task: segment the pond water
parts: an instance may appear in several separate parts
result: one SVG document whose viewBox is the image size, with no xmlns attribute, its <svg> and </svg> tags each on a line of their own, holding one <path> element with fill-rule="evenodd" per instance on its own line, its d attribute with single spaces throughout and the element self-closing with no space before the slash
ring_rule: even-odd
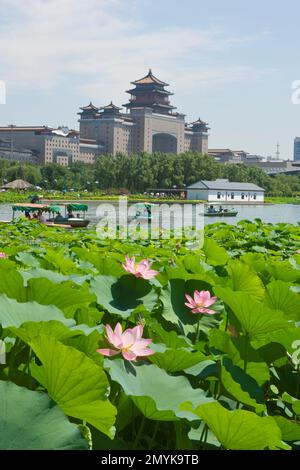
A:
<svg viewBox="0 0 300 470">
<path fill-rule="evenodd" d="M 258 217 L 263 221 L 269 223 L 288 222 L 286 223 L 298 224 L 300 221 L 300 205 L 286 204 L 245 205 L 247 204 L 240 205 L 236 204 L 231 207 L 238 211 L 238 215 L 235 217 L 204 217 L 205 225 L 217 222 L 225 222 L 229 224 L 235 224 L 239 221 L 244 219 L 253 220 Z M 91 222 L 92 225 L 96 225 L 99 219 L 96 215 L 96 211 L 99 204 L 103 204 L 105 201 L 91 201 L 87 203 L 89 209 L 88 210 L 87 217 Z M 12 218 L 12 211 L 11 204 L 0 204 L 0 221 L 10 221 Z M 112 204 L 118 212 L 118 203 L 114 201 L 107 201 L 107 203 Z M 165 226 L 163 222 L 161 226 Z"/>
</svg>

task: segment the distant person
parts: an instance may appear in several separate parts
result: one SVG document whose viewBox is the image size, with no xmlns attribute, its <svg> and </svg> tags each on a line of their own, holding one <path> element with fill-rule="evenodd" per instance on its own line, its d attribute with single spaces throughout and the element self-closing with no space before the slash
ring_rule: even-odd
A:
<svg viewBox="0 0 300 470">
<path fill-rule="evenodd" d="M 39 201 L 39 196 L 37 195 L 35 195 L 31 197 L 31 203 L 34 204 L 38 203 Z"/>
<path fill-rule="evenodd" d="M 46 218 L 42 211 L 39 211 L 38 214 L 38 219 L 40 223 L 44 223 L 46 222 Z"/>
<path fill-rule="evenodd" d="M 73 215 L 72 210 L 69 210 L 67 214 L 67 217 L 70 218 L 74 218 L 74 213 Z"/>
<path fill-rule="evenodd" d="M 210 205 L 212 206 L 209 206 L 208 211 L 210 213 L 214 213 L 215 211 L 215 210 L 214 206 Z"/>
<path fill-rule="evenodd" d="M 221 212 L 221 214 L 224 210 L 222 206 L 219 207 L 219 212 Z"/>
<path fill-rule="evenodd" d="M 56 221 L 61 221 L 63 218 L 61 213 L 59 212 L 54 219 Z"/>
<path fill-rule="evenodd" d="M 31 216 L 29 211 L 25 211 L 25 217 L 29 220 L 31 220 Z"/>
<path fill-rule="evenodd" d="M 151 217 L 151 206 L 149 205 L 145 205 L 148 216 L 149 217 Z"/>
</svg>

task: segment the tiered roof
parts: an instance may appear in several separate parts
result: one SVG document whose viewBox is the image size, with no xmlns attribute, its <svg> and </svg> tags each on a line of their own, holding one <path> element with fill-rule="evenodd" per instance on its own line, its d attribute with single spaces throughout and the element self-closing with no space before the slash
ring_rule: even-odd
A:
<svg viewBox="0 0 300 470">
<path fill-rule="evenodd" d="M 116 104 L 115 106 L 111 100 L 110 104 L 109 104 L 105 106 L 100 108 L 100 111 L 102 111 L 102 114 L 120 114 L 120 110 L 123 108 L 117 107 Z"/>
<path fill-rule="evenodd" d="M 131 82 L 132 84 L 137 85 L 144 85 L 155 84 L 163 86 L 168 86 L 170 85 L 160 80 L 156 77 L 153 74 L 151 69 L 150 67 L 148 74 L 144 77 L 138 80 Z"/>
<path fill-rule="evenodd" d="M 93 105 L 91 101 L 87 106 L 80 107 L 81 110 L 86 111 L 98 111 L 99 109 L 99 108 Z"/>
<path fill-rule="evenodd" d="M 210 129 L 207 122 L 203 121 L 199 116 L 198 120 L 195 121 L 191 124 L 192 130 L 196 131 L 200 131 L 205 132 L 209 130 Z"/>
<path fill-rule="evenodd" d="M 142 78 L 135 81 L 131 82 L 136 87 L 127 91 L 131 96 L 129 102 L 124 105 L 127 109 L 148 107 L 153 109 L 156 113 L 168 114 L 172 113 L 172 109 L 177 109 L 171 105 L 168 97 L 173 94 L 164 88 L 169 85 L 153 75 L 151 68 L 147 75 Z"/>
</svg>

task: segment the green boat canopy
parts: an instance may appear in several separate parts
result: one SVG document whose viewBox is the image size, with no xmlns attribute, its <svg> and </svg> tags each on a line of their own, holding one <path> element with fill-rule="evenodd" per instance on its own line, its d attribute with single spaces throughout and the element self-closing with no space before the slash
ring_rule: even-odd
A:
<svg viewBox="0 0 300 470">
<path fill-rule="evenodd" d="M 57 214 L 61 212 L 61 208 L 59 206 L 53 205 L 49 205 L 49 208 L 52 213 L 57 213 Z"/>
<path fill-rule="evenodd" d="M 88 210 L 88 206 L 84 204 L 81 204 L 73 203 L 71 204 L 67 204 L 67 210 L 70 211 L 78 211 L 87 212 Z"/>
<path fill-rule="evenodd" d="M 15 211 L 24 212 L 28 212 L 30 213 L 39 211 L 53 213 L 58 213 L 62 210 L 57 206 L 53 205 L 37 204 L 28 204 L 20 205 L 16 204 L 12 206 L 14 213 Z"/>
<path fill-rule="evenodd" d="M 144 202 L 146 203 L 135 203 L 134 206 L 139 209 L 144 208 L 150 207 L 150 208 L 154 206 L 155 205 L 150 203 Z"/>
</svg>

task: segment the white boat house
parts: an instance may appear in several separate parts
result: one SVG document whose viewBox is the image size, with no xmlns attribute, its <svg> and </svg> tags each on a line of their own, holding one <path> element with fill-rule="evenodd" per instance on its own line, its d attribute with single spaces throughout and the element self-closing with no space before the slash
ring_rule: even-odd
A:
<svg viewBox="0 0 300 470">
<path fill-rule="evenodd" d="M 256 185 L 251 183 L 235 182 L 231 182 L 227 179 L 218 179 L 214 181 L 201 180 L 187 187 L 187 199 L 192 200 L 205 200 L 211 202 L 218 202 L 223 203 L 227 202 L 256 203 L 264 203 L 264 189 Z"/>
</svg>

